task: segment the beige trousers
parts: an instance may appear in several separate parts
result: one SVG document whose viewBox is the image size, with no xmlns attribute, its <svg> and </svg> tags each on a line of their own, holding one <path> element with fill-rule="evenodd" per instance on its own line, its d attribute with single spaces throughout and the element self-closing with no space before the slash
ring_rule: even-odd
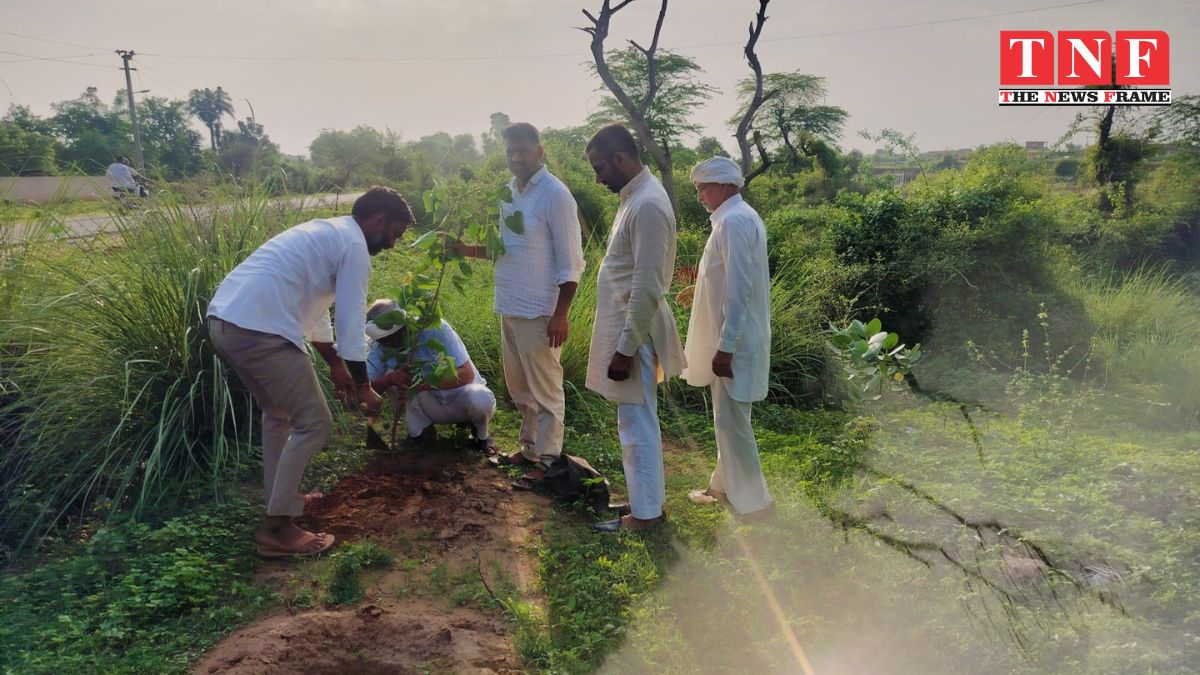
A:
<svg viewBox="0 0 1200 675">
<path fill-rule="evenodd" d="M 565 396 L 563 385 L 563 372 L 560 362 L 561 348 L 551 348 L 546 333 L 549 317 L 530 319 L 502 316 L 501 327 L 503 362 L 506 385 L 511 399 L 521 415 L 520 444 L 522 456 L 531 461 L 550 463 L 559 457 L 562 451 L 564 430 Z"/>
<path fill-rule="evenodd" d="M 207 322 L 210 338 L 218 355 L 233 368 L 262 410 L 262 437 L 265 501 L 268 516 L 298 516 L 303 513 L 304 499 L 298 490 L 302 475 L 312 457 L 323 448 L 332 424 L 332 417 L 309 355 L 281 336 L 246 329 L 210 316 Z"/>
</svg>

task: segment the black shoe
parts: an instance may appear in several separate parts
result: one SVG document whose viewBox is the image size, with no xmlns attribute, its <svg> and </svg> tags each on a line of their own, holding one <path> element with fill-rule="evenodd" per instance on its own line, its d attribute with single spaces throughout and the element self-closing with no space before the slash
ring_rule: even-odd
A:
<svg viewBox="0 0 1200 675">
<path fill-rule="evenodd" d="M 491 457 L 500 455 L 502 453 L 500 449 L 493 439 L 490 437 L 485 439 L 475 439 L 473 442 L 475 448 L 487 456 Z"/>
<path fill-rule="evenodd" d="M 611 520 L 601 521 L 592 524 L 591 528 L 596 531 L 606 533 L 616 533 L 620 531 L 621 527 L 621 518 Z"/>
<path fill-rule="evenodd" d="M 431 443 L 437 441 L 437 431 L 434 425 L 427 426 L 418 436 L 406 436 L 401 445 L 406 448 L 414 448 L 423 446 Z"/>
<path fill-rule="evenodd" d="M 606 533 L 616 533 L 623 530 L 636 532 L 650 530 L 663 524 L 666 520 L 665 513 L 655 518 L 646 520 L 639 519 L 629 516 L 629 525 L 624 527 L 622 525 L 625 517 L 595 523 L 591 526 L 595 531 Z"/>
</svg>

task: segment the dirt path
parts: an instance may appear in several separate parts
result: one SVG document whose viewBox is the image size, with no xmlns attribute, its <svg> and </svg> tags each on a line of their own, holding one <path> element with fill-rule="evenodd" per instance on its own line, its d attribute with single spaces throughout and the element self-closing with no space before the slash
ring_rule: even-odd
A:
<svg viewBox="0 0 1200 675">
<path fill-rule="evenodd" d="M 478 454 L 439 449 L 388 453 L 372 460 L 363 472 L 343 480 L 309 509 L 301 524 L 311 529 L 334 533 L 343 542 L 370 539 L 396 552 L 397 561 L 410 558 L 411 563 L 369 578 L 366 597 L 359 605 L 274 614 L 237 631 L 213 648 L 195 668 L 195 673 L 403 673 L 430 672 L 475 673 L 520 673 L 522 666 L 508 635 L 511 629 L 500 615 L 480 610 L 473 602 L 456 607 L 446 595 L 414 593 L 411 588 L 429 583 L 431 570 L 481 570 L 486 577 L 504 576 L 524 590 L 532 587 L 535 561 L 526 544 L 539 537 L 549 500 L 529 493 L 512 493 L 505 475 L 487 466 Z M 259 578 L 279 586 L 296 576 L 296 561 L 264 562 Z"/>
</svg>

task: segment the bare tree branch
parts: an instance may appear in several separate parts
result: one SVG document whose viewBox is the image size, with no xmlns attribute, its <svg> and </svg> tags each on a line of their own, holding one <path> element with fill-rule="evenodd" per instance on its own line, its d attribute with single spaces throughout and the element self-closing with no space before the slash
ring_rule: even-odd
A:
<svg viewBox="0 0 1200 675">
<path fill-rule="evenodd" d="M 662 0 L 650 48 L 643 48 L 631 39 L 630 43 L 647 58 L 648 85 L 646 93 L 641 102 L 636 104 L 614 78 L 605 58 L 604 41 L 608 36 L 611 17 L 634 0 L 624 0 L 613 7 L 610 0 L 604 0 L 596 16 L 583 9 L 583 14 L 592 22 L 593 26 L 580 29 L 592 36 L 591 49 L 597 73 L 605 85 L 628 114 L 635 134 L 660 171 L 664 187 L 678 218 L 678 206 L 674 191 L 672 166 L 669 149 L 655 138 L 646 117 L 659 87 L 657 79 L 657 64 L 654 54 L 657 49 L 669 0 Z"/>
<path fill-rule="evenodd" d="M 741 153 L 741 166 L 745 183 L 744 188 L 748 186 L 751 180 L 765 171 L 770 165 L 769 157 L 763 148 L 759 134 L 755 132 L 754 139 L 761 158 L 761 165 L 752 171 L 751 167 L 753 162 L 748 135 L 758 110 L 770 95 L 763 93 L 763 74 L 761 65 L 755 51 L 755 47 L 767 18 L 765 13 L 769 0 L 759 0 L 759 8 L 754 21 L 749 27 L 749 36 L 744 50 L 744 54 L 755 76 L 755 89 L 753 97 L 738 126 L 735 135 Z"/>
<path fill-rule="evenodd" d="M 771 161 L 768 153 L 763 144 L 761 133 L 756 130 L 753 136 L 753 140 L 760 157 L 760 164 L 753 170 L 749 173 L 744 175 L 744 182 L 743 189 L 748 185 L 751 180 L 765 172 L 771 166 Z"/>
</svg>

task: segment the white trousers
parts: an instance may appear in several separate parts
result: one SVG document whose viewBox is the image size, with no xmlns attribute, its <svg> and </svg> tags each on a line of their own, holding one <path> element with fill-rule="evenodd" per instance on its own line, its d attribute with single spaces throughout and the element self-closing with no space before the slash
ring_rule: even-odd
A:
<svg viewBox="0 0 1200 675">
<path fill-rule="evenodd" d="M 496 408 L 496 400 L 494 394 L 483 384 L 468 384 L 461 387 L 446 391 L 422 391 L 408 401 L 406 408 L 407 433 L 411 437 L 416 437 L 432 424 L 445 424 L 468 423 L 473 425 L 478 439 L 489 439 L 489 425 Z"/>
<path fill-rule="evenodd" d="M 741 514 L 753 513 L 767 507 L 772 501 L 763 476 L 756 442 L 751 425 L 752 403 L 734 400 L 730 395 L 730 379 L 716 377 L 711 386 L 715 433 L 718 452 L 717 465 L 711 477 L 709 486 L 711 491 L 724 493 L 735 510 Z"/>
<path fill-rule="evenodd" d="M 634 367 L 638 368 L 644 399 L 643 404 L 618 404 L 618 432 L 623 454 L 623 465 L 632 515 L 639 519 L 653 519 L 662 515 L 665 498 L 665 483 L 660 426 L 657 414 L 657 357 L 652 345 L 647 342 L 640 347 L 634 361 Z"/>
</svg>

